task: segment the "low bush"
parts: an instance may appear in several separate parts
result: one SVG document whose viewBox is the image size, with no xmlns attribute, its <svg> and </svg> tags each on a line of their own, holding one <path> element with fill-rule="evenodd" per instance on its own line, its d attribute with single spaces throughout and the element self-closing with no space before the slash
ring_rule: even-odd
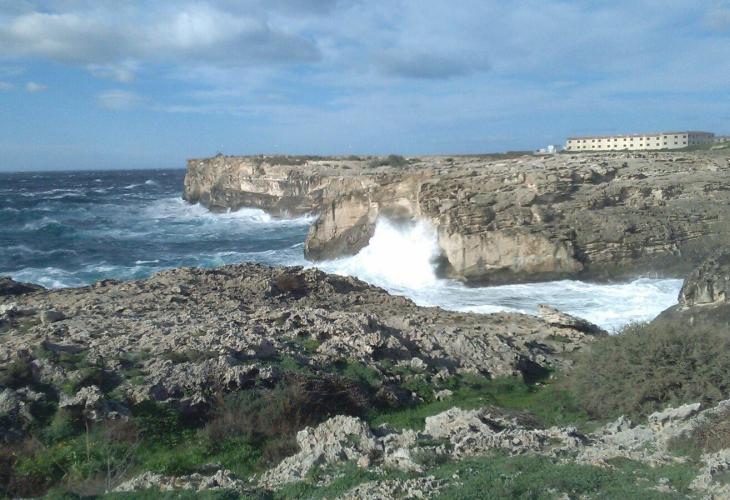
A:
<svg viewBox="0 0 730 500">
<path fill-rule="evenodd" d="M 401 155 L 397 155 L 391 154 L 384 158 L 375 158 L 369 161 L 368 165 L 371 167 L 387 166 L 398 167 L 404 166 L 408 164 L 408 160 Z"/>
<path fill-rule="evenodd" d="M 722 411 L 713 415 L 695 427 L 689 432 L 672 438 L 668 444 L 669 449 L 677 454 L 695 457 L 699 457 L 702 453 L 711 453 L 730 448 L 730 411 Z"/>
<path fill-rule="evenodd" d="M 3 386 L 15 389 L 32 384 L 33 378 L 32 368 L 29 360 L 25 359 L 17 359 L 4 366 L 0 373 L 0 386 Z"/>
<path fill-rule="evenodd" d="M 219 441 L 234 436 L 248 435 L 269 438 L 292 436 L 305 426 L 318 424 L 331 416 L 341 414 L 362 415 L 368 407 L 368 398 L 358 386 L 340 377 L 328 376 L 311 377 L 303 374 L 292 373 L 287 375 L 281 383 L 274 388 L 234 393 L 224 398 L 217 411 L 215 417 L 207 424 L 206 429 L 212 441 Z"/>
<path fill-rule="evenodd" d="M 634 417 L 641 417 L 666 407 L 701 401 L 711 403 L 730 396 L 730 330 L 705 325 L 700 325 L 689 328 L 677 324 L 665 323 L 633 324 L 623 329 L 619 334 L 596 341 L 578 360 L 570 379 L 570 386 L 577 399 L 592 416 L 600 418 L 613 418 L 622 414 Z"/>
</svg>

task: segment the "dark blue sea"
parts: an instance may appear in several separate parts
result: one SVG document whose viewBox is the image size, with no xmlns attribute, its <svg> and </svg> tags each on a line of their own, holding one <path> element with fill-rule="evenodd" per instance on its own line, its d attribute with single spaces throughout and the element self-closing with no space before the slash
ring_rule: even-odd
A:
<svg viewBox="0 0 730 500">
<path fill-rule="evenodd" d="M 232 213 L 212 214 L 201 206 L 188 204 L 181 199 L 185 170 L 134 170 L 31 173 L 0 173 L 0 274 L 54 288 L 87 285 L 101 279 L 112 278 L 124 280 L 147 277 L 160 270 L 182 266 L 209 267 L 251 261 L 275 265 L 313 265 L 303 258 L 304 241 L 312 216 L 289 220 L 274 219 L 258 209 L 245 209 Z M 631 321 L 648 320 L 675 303 L 681 280 L 640 278 L 624 283 L 598 284 L 567 280 L 544 283 L 475 288 L 436 276 L 433 263 L 439 252 L 435 229 L 422 222 L 406 228 L 380 220 L 368 246 L 357 255 L 315 265 L 329 272 L 355 276 L 395 293 L 407 296 L 423 306 L 439 306 L 453 310 L 487 313 L 504 310 L 534 313 L 538 304 L 545 303 L 595 322 L 609 329 L 617 329 Z"/>
<path fill-rule="evenodd" d="M 47 287 L 65 287 L 85 285 L 104 278 L 129 279 L 145 277 L 163 269 L 182 266 L 210 267 L 245 261 L 256 261 L 270 264 L 301 263 L 303 243 L 309 222 L 306 218 L 289 221 L 273 220 L 260 210 L 245 210 L 230 214 L 212 214 L 200 206 L 190 205 L 181 199 L 184 170 L 132 170 L 35 173 L 0 173 L 0 275 L 9 275 L 18 280 L 38 283 Z"/>
</svg>

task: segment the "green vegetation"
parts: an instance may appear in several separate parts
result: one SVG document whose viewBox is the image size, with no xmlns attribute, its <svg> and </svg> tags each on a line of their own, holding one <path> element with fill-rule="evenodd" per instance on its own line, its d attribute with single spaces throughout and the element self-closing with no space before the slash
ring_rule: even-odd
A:
<svg viewBox="0 0 730 500">
<path fill-rule="evenodd" d="M 49 423 L 24 442 L 0 448 L 0 496 L 4 493 L 10 496 L 38 496 L 53 487 L 56 493 L 68 492 L 80 495 L 98 494 L 117 484 L 122 479 L 143 471 L 149 471 L 170 475 L 183 475 L 199 471 L 205 464 L 217 463 L 243 477 L 266 468 L 296 451 L 293 437 L 297 431 L 309 425 L 315 425 L 336 414 L 363 415 L 368 407 L 367 393 L 350 378 L 333 375 L 316 376 L 304 373 L 286 373 L 279 384 L 273 387 L 258 387 L 218 397 L 211 407 L 196 411 L 181 412 L 170 406 L 150 401 L 132 406 L 132 417 L 128 422 L 112 421 L 96 424 L 86 420 L 81 414 L 64 409 L 56 410 Z M 12 380 L 24 372 L 19 365 L 12 370 Z M 351 367 L 349 371 L 360 377 L 362 373 Z"/>
<path fill-rule="evenodd" d="M 493 455 L 437 465 L 427 472 L 446 485 L 434 498 L 447 500 L 458 499 L 555 499 L 566 493 L 570 498 L 608 499 L 623 498 L 629 500 L 685 498 L 692 497 L 688 486 L 697 472 L 694 466 L 682 464 L 652 467 L 626 459 L 612 461 L 611 467 L 604 467 L 557 462 L 547 457 L 535 456 L 509 456 L 497 453 Z M 352 464 L 346 464 L 337 468 L 325 471 L 318 469 L 302 482 L 287 485 L 272 497 L 279 499 L 303 498 L 312 499 L 334 498 L 352 488 L 369 481 L 405 480 L 418 475 L 390 470 L 380 474 L 358 468 Z M 326 486 L 317 486 L 317 479 L 324 472 L 337 478 Z M 674 492 L 660 492 L 656 488 L 660 483 L 670 487 Z"/>
<path fill-rule="evenodd" d="M 408 160 L 401 155 L 397 155 L 391 154 L 384 158 L 380 157 L 371 159 L 368 163 L 368 166 L 372 167 L 389 166 L 396 167 L 400 167 L 404 166 L 408 164 Z"/>
<path fill-rule="evenodd" d="M 615 461 L 610 468 L 569 463 L 556 463 L 547 457 L 533 456 L 495 456 L 471 459 L 445 465 L 430 472 L 437 478 L 448 480 L 451 484 L 435 498 L 448 499 L 548 499 L 558 498 L 564 493 L 573 498 L 613 499 L 617 498 L 642 500 L 649 499 L 686 498 L 689 492 L 688 486 L 697 471 L 686 465 L 675 465 L 652 468 L 640 463 L 627 460 Z M 677 493 L 666 493 L 655 490 L 661 479 L 665 479 Z M 459 483 L 453 479 L 455 474 Z"/>
<path fill-rule="evenodd" d="M 550 382 L 543 384 L 526 384 L 518 378 L 491 379 L 474 375 L 463 375 L 449 378 L 435 388 L 453 390 L 453 395 L 442 401 L 431 401 L 415 406 L 387 412 L 375 412 L 370 415 L 371 424 L 375 426 L 385 423 L 397 428 L 407 428 L 422 429 L 425 423 L 425 418 L 439 413 L 453 407 L 472 409 L 490 405 L 510 409 L 528 411 L 543 425 L 572 425 L 585 426 L 589 424 L 589 417 L 562 383 Z"/>
<path fill-rule="evenodd" d="M 581 356 L 570 378 L 549 378 L 525 381 L 515 377 L 495 379 L 466 374 L 440 379 L 429 372 L 383 361 L 379 370 L 349 358 L 318 369 L 295 357 L 273 357 L 269 361 L 281 375 L 277 385 L 254 385 L 245 390 L 215 396 L 209 406 L 183 410 L 153 402 L 130 405 L 132 416 L 128 422 L 115 421 L 93 424 L 77 411 L 56 408 L 54 403 L 40 409 L 31 439 L 0 449 L 0 496 L 96 495 L 145 470 L 172 476 L 202 471 L 206 464 L 216 463 L 243 478 L 267 468 L 295 452 L 294 434 L 305 426 L 313 426 L 336 414 L 363 416 L 374 427 L 384 423 L 397 428 L 423 429 L 426 418 L 453 407 L 468 409 L 490 406 L 514 412 L 529 425 L 574 425 L 587 432 L 600 421 L 622 414 L 642 415 L 665 406 L 698 400 L 702 395 L 713 401 L 729 396 L 730 338 L 726 331 L 698 326 L 691 329 L 656 324 L 630 326 L 618 335 L 597 341 L 589 352 Z M 552 462 L 548 457 L 530 456 L 510 457 L 498 455 L 454 462 L 425 453 L 413 457 L 432 474 L 448 483 L 440 498 L 553 498 L 558 493 L 591 498 L 671 498 L 673 494 L 657 492 L 656 484 L 667 484 L 683 498 L 690 480 L 696 473 L 694 462 L 652 469 L 627 460 L 615 460 L 611 468 Z M 333 470 L 315 469 L 308 480 L 288 486 L 269 498 L 332 498 L 365 481 L 416 477 L 396 470 L 378 474 L 348 464 Z M 41 345 L 35 354 L 63 365 L 75 374 L 69 394 L 88 384 L 99 385 L 109 395 L 120 378 L 137 378 L 144 355 L 130 354 L 114 379 L 101 362 L 76 353 L 56 352 Z M 723 414 L 670 443 L 676 453 L 696 458 L 700 453 L 730 447 L 730 417 Z M 22 359 L 7 365 L 0 375 L 2 386 L 17 387 L 34 383 L 30 362 Z M 418 394 L 421 403 L 391 408 L 381 394 L 390 390 L 399 401 L 398 391 Z M 303 351 L 314 352 L 320 344 L 316 339 L 304 336 L 293 340 Z M 321 475 L 336 476 L 326 487 L 318 486 Z M 442 401 L 436 400 L 436 392 L 448 389 L 453 393 Z M 210 493 L 207 498 L 231 498 L 228 493 Z M 188 498 L 185 492 L 169 498 Z M 130 498 L 117 493 L 113 498 Z M 157 491 L 148 498 L 160 498 Z"/>
<path fill-rule="evenodd" d="M 580 357 L 570 379 L 571 389 L 590 415 L 602 418 L 613 418 L 622 414 L 640 417 L 666 407 L 700 401 L 715 402 L 730 396 L 730 335 L 728 330 L 711 326 L 697 325 L 690 328 L 675 323 L 663 322 L 650 324 L 636 324 L 626 327 L 617 335 L 603 339 L 593 344 L 590 350 Z"/>
</svg>

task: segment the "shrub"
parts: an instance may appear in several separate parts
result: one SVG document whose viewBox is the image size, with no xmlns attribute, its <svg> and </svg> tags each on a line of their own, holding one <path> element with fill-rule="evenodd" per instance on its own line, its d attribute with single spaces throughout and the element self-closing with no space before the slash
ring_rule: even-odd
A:
<svg viewBox="0 0 730 500">
<path fill-rule="evenodd" d="M 730 391 L 730 331 L 706 325 L 701 325 L 690 328 L 668 323 L 631 324 L 618 334 L 595 342 L 578 360 L 570 381 L 571 389 L 588 412 L 595 417 L 611 418 L 624 414 L 636 417 L 643 416 L 665 407 L 699 401 L 712 402 L 729 397 Z"/>
<path fill-rule="evenodd" d="M 17 359 L 4 366 L 0 372 L 0 386 L 4 386 L 16 389 L 31 384 L 33 380 L 32 368 L 29 360 L 25 359 Z"/>
<path fill-rule="evenodd" d="M 292 436 L 304 427 L 317 424 L 331 416 L 339 414 L 360 415 L 364 413 L 368 404 L 367 396 L 354 384 L 338 377 L 326 376 L 313 377 L 301 374 L 287 374 L 284 380 L 275 388 L 233 393 L 223 400 L 217 410 L 216 415 L 206 427 L 210 439 L 214 442 L 237 436 L 246 435 L 270 438 L 279 438 L 283 436 Z"/>
<path fill-rule="evenodd" d="M 398 167 L 407 165 L 408 161 L 403 157 L 404 156 L 391 154 L 384 158 L 375 158 L 369 161 L 368 165 L 371 167 L 388 166 Z"/>
</svg>

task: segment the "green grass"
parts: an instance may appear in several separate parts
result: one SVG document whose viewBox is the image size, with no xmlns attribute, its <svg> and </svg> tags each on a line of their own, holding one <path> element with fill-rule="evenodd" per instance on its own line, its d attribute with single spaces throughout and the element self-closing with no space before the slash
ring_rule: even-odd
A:
<svg viewBox="0 0 730 500">
<path fill-rule="evenodd" d="M 498 454 L 448 463 L 434 467 L 425 473 L 443 481 L 447 486 L 433 497 L 446 500 L 465 499 L 479 499 L 494 500 L 509 499 L 552 500 L 566 493 L 571 498 L 643 500 L 681 498 L 693 498 L 688 486 L 698 471 L 691 465 L 679 464 L 652 468 L 640 463 L 625 459 L 612 461 L 611 467 L 602 467 L 569 463 L 558 463 L 547 457 L 537 456 L 510 456 Z M 419 476 L 415 474 L 389 470 L 379 474 L 359 468 L 350 463 L 338 467 L 325 470 L 315 468 L 304 481 L 286 485 L 272 496 L 277 499 L 313 499 L 334 498 L 367 481 L 404 480 Z M 325 472 L 336 479 L 325 486 L 317 486 L 318 480 Z M 665 482 L 675 491 L 671 493 L 660 492 L 654 488 Z"/>
<path fill-rule="evenodd" d="M 559 425 L 573 425 L 584 428 L 590 427 L 591 423 L 587 413 L 581 409 L 568 391 L 561 384 L 553 383 L 542 385 L 534 385 L 526 384 L 517 378 L 511 377 L 490 380 L 482 377 L 463 375 L 449 379 L 438 388 L 448 388 L 454 392 L 453 396 L 443 401 L 434 401 L 407 408 L 386 412 L 373 412 L 369 417 L 371 425 L 376 426 L 383 424 L 388 424 L 396 428 L 422 429 L 425 424 L 425 418 L 455 407 L 465 409 L 473 409 L 488 405 L 531 412 L 544 426 Z"/>
<path fill-rule="evenodd" d="M 677 465 L 652 468 L 637 462 L 625 460 L 615 464 L 610 468 L 569 463 L 559 464 L 546 457 L 534 456 L 507 457 L 498 455 L 467 460 L 442 466 L 429 472 L 438 478 L 447 480 L 452 484 L 435 497 L 442 499 L 477 499 L 494 500 L 507 498 L 536 500 L 557 498 L 563 493 L 568 494 L 570 498 L 621 499 L 645 500 L 675 498 L 688 498 L 690 481 L 696 472 L 691 466 Z M 654 489 L 662 478 L 666 478 L 676 493 L 663 493 Z M 458 483 L 452 478 L 458 476 Z"/>
</svg>

